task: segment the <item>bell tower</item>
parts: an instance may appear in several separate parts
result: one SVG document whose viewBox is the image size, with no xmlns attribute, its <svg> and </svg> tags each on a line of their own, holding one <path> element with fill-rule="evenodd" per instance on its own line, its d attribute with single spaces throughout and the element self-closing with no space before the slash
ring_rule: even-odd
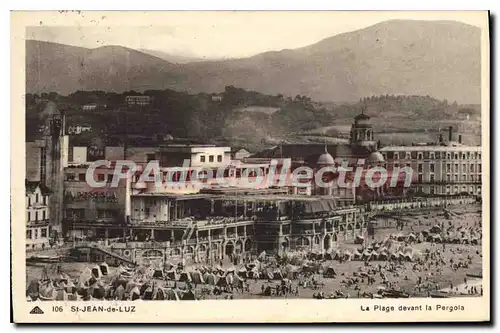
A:
<svg viewBox="0 0 500 333">
<path fill-rule="evenodd" d="M 369 116 L 365 114 L 363 108 L 361 113 L 354 117 L 354 122 L 351 127 L 350 138 L 350 145 L 369 146 L 376 146 L 376 142 L 374 140 L 373 130 L 371 122 Z"/>
</svg>

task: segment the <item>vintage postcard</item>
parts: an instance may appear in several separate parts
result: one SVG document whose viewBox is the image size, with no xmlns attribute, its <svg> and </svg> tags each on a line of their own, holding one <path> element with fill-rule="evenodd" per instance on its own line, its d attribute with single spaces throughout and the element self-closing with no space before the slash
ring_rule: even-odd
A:
<svg viewBox="0 0 500 333">
<path fill-rule="evenodd" d="M 14 322 L 20 323 L 90 322 L 215 323 L 308 322 L 481 322 L 490 321 L 490 282 L 489 12 L 396 12 L 275 11 L 263 12 L 123 12 L 12 12 L 12 278 Z"/>
</svg>

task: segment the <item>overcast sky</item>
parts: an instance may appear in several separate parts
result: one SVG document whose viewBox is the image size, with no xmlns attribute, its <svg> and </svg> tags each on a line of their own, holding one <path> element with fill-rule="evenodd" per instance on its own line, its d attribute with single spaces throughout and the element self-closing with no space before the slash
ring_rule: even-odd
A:
<svg viewBox="0 0 500 333">
<path fill-rule="evenodd" d="M 72 26 L 58 26 L 57 19 L 52 22 L 40 22 L 40 26 L 28 28 L 26 38 L 92 48 L 107 45 L 119 45 L 137 49 L 141 48 L 161 51 L 177 55 L 212 58 L 224 58 L 245 57 L 266 51 L 296 48 L 312 44 L 330 36 L 366 27 L 390 19 L 403 19 L 416 18 L 415 13 L 401 12 L 328 12 L 206 12 L 130 13 L 135 16 L 124 17 L 111 13 L 95 15 L 88 14 L 80 24 Z M 456 13 L 434 12 L 418 18 L 434 20 L 458 20 L 474 25 L 474 18 L 463 17 L 458 18 Z M 46 26 L 53 23 L 57 26 Z"/>
</svg>

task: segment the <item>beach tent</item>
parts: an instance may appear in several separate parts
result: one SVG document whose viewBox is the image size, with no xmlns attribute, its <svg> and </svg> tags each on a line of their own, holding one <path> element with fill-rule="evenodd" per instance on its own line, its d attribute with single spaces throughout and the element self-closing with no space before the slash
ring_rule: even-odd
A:
<svg viewBox="0 0 500 333">
<path fill-rule="evenodd" d="M 377 252 L 376 251 L 372 251 L 370 255 L 369 261 L 370 260 L 378 260 L 379 256 Z"/>
<path fill-rule="evenodd" d="M 39 288 L 40 284 L 38 280 L 31 280 L 29 284 L 26 292 L 27 296 L 29 296 L 34 300 L 36 300 L 38 298 L 39 294 Z"/>
<path fill-rule="evenodd" d="M 179 277 L 179 281 L 182 282 L 192 282 L 191 274 L 188 272 L 182 272 Z"/>
<path fill-rule="evenodd" d="M 387 251 L 381 251 L 383 252 L 379 252 L 378 259 L 379 260 L 387 260 L 389 257 L 389 255 Z"/>
<path fill-rule="evenodd" d="M 346 260 L 350 260 L 352 256 L 351 252 L 347 250 L 345 250 L 342 254 L 343 259 Z"/>
<path fill-rule="evenodd" d="M 362 253 L 359 252 L 359 250 L 357 250 L 353 253 L 352 258 L 353 256 L 353 260 L 361 260 L 362 258 Z"/>
<path fill-rule="evenodd" d="M 153 300 L 153 288 L 150 286 L 149 286 L 144 290 L 145 291 L 140 293 L 143 295 L 143 300 Z"/>
<path fill-rule="evenodd" d="M 247 276 L 247 269 L 245 267 L 241 267 L 238 271 L 237 274 L 239 277 L 246 278 Z"/>
<path fill-rule="evenodd" d="M 163 289 L 165 297 L 165 300 L 179 301 L 180 299 L 179 295 L 177 291 L 171 288 L 165 288 L 167 289 Z"/>
<path fill-rule="evenodd" d="M 441 236 L 439 235 L 434 235 L 433 237 L 433 241 L 436 242 L 441 242 L 442 240 Z"/>
<path fill-rule="evenodd" d="M 166 278 L 170 280 L 175 281 L 179 280 L 179 277 L 177 273 L 174 269 L 167 271 L 166 274 Z"/>
<path fill-rule="evenodd" d="M 355 244 L 362 244 L 365 240 L 363 236 L 357 235 L 356 234 L 355 240 Z"/>
<path fill-rule="evenodd" d="M 193 271 L 195 272 L 190 272 L 191 278 L 192 278 L 192 282 L 196 284 L 201 284 L 205 283 L 202 273 L 199 271 Z"/>
<path fill-rule="evenodd" d="M 296 279 L 298 276 L 300 272 L 300 267 L 291 265 L 290 264 L 287 268 L 287 278 L 291 280 Z"/>
<path fill-rule="evenodd" d="M 218 276 L 219 278 L 216 284 L 216 286 L 221 287 L 226 287 L 228 285 L 227 280 L 226 278 L 222 276 Z"/>
<path fill-rule="evenodd" d="M 181 300 L 196 300 L 196 298 L 194 292 L 191 290 L 186 290 L 188 291 L 184 291 L 182 294 Z"/>
<path fill-rule="evenodd" d="M 254 279 L 258 279 L 260 278 L 260 274 L 258 269 L 256 268 L 258 267 L 254 267 L 254 268 L 248 271 L 247 272 L 247 277 L 250 278 Z"/>
<path fill-rule="evenodd" d="M 400 242 L 402 242 L 406 240 L 406 238 L 403 234 L 399 234 L 395 236 L 396 240 Z"/>
<path fill-rule="evenodd" d="M 390 259 L 393 260 L 398 260 L 399 258 L 399 254 L 395 252 L 390 254 Z"/>
<path fill-rule="evenodd" d="M 130 294 L 129 299 L 133 301 L 140 299 L 141 293 L 140 295 L 140 291 L 137 285 L 133 287 L 129 294 Z"/>
<path fill-rule="evenodd" d="M 52 285 L 50 281 L 49 282 L 44 284 L 40 286 L 39 292 L 39 296 L 40 300 L 47 301 L 52 301 L 56 299 L 57 293 L 55 289 Z"/>
<path fill-rule="evenodd" d="M 163 289 L 163 288 L 160 287 L 155 290 L 152 300 L 165 300 L 166 298 L 165 293 Z"/>
<path fill-rule="evenodd" d="M 372 256 L 370 251 L 366 250 L 365 250 L 362 255 L 362 259 L 365 260 L 370 260 Z"/>
<path fill-rule="evenodd" d="M 225 274 L 225 272 L 223 268 L 219 265 L 218 264 L 215 268 L 214 274 L 215 273 L 217 273 L 223 275 L 221 274 Z"/>
<path fill-rule="evenodd" d="M 125 287 L 121 284 L 115 289 L 114 294 L 114 299 L 119 300 L 123 300 L 125 292 Z"/>
<path fill-rule="evenodd" d="M 93 276 L 96 278 L 100 278 L 103 274 L 102 273 L 99 265 L 95 265 L 92 269 L 91 271 Z"/>
<path fill-rule="evenodd" d="M 204 278 L 205 283 L 210 285 L 215 286 L 218 280 L 215 274 L 211 273 L 205 273 L 203 276 L 203 280 Z"/>
<path fill-rule="evenodd" d="M 265 279 L 269 279 L 270 280 L 274 279 L 274 276 L 271 270 L 270 269 L 266 269 L 262 272 L 261 276 Z"/>
<path fill-rule="evenodd" d="M 235 269 L 234 266 L 229 268 L 226 270 L 226 275 L 230 274 L 234 274 L 235 273 Z"/>
<path fill-rule="evenodd" d="M 150 285 L 147 281 L 145 284 L 144 282 L 141 286 L 140 284 L 140 294 L 143 295 L 145 291 L 149 288 L 150 288 Z"/>
<path fill-rule="evenodd" d="M 324 255 L 324 259 L 327 260 L 333 260 L 334 258 L 334 254 L 331 252 L 326 252 Z"/>
<path fill-rule="evenodd" d="M 153 273 L 153 276 L 152 277 L 156 279 L 163 279 L 165 278 L 164 273 L 162 269 L 155 269 Z"/>
<path fill-rule="evenodd" d="M 127 284 L 125 288 L 125 293 L 130 293 L 135 286 L 136 288 L 137 283 L 133 280 L 129 280 L 127 283 Z"/>
<path fill-rule="evenodd" d="M 407 236 L 407 240 L 410 241 L 415 241 L 417 240 L 417 236 L 413 233 L 411 233 Z"/>
<path fill-rule="evenodd" d="M 84 288 L 85 286 L 89 281 L 92 277 L 92 271 L 87 267 L 85 267 L 80 274 L 80 276 L 78 282 L 78 288 Z"/>
<path fill-rule="evenodd" d="M 280 280 L 284 279 L 283 278 L 283 275 L 280 269 L 279 268 L 275 268 L 277 269 L 274 269 L 272 273 L 273 277 L 273 279 Z"/>
<path fill-rule="evenodd" d="M 337 274 L 336 273 L 333 267 L 327 267 L 324 273 L 324 277 L 329 278 L 335 278 Z"/>
<path fill-rule="evenodd" d="M 227 282 L 228 285 L 232 285 L 232 284 L 234 280 L 235 275 L 233 274 L 229 274 L 231 275 L 226 275 L 225 278 Z"/>
<path fill-rule="evenodd" d="M 68 300 L 68 296 L 65 290 L 63 289 L 59 290 L 58 289 L 57 294 L 55 300 L 58 301 L 64 301 Z"/>
<path fill-rule="evenodd" d="M 442 231 L 442 228 L 440 226 L 436 225 L 434 225 L 429 231 L 432 233 L 438 233 Z"/>
<path fill-rule="evenodd" d="M 244 279 L 243 279 L 237 275 L 235 275 L 233 280 L 232 283 L 233 287 L 242 288 L 243 288 Z"/>
<path fill-rule="evenodd" d="M 73 281 L 70 279 L 66 285 L 65 289 L 67 293 L 71 294 L 75 292 L 76 292 L 77 289 Z"/>
<path fill-rule="evenodd" d="M 336 250 L 332 255 L 332 259 L 335 260 L 340 260 L 338 259 L 342 258 L 342 252 L 340 250 Z"/>
<path fill-rule="evenodd" d="M 100 264 L 99 267 L 102 274 L 103 275 L 108 275 L 110 271 L 109 272 L 109 267 L 107 263 L 105 262 L 104 262 Z"/>
<path fill-rule="evenodd" d="M 95 284 L 95 285 L 89 288 L 89 295 L 96 299 L 104 299 L 106 293 L 103 285 L 97 284 Z"/>
</svg>

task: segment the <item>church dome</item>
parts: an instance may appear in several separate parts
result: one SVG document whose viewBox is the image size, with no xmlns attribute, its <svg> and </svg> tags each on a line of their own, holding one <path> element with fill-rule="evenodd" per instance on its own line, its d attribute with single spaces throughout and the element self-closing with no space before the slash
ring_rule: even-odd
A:
<svg viewBox="0 0 500 333">
<path fill-rule="evenodd" d="M 384 162 L 384 158 L 382 154 L 379 152 L 372 152 L 368 158 L 368 162 Z"/>
<path fill-rule="evenodd" d="M 334 165 L 335 163 L 334 159 L 330 153 L 326 152 L 319 156 L 317 163 L 319 165 Z"/>
</svg>

